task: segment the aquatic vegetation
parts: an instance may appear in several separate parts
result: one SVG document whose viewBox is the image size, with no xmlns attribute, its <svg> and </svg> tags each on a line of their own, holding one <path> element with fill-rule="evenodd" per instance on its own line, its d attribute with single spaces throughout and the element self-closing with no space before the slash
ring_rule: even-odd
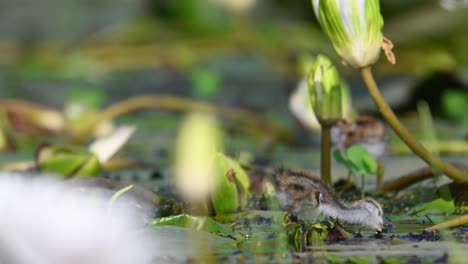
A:
<svg viewBox="0 0 468 264">
<path fill-rule="evenodd" d="M 342 83 L 339 75 L 336 69 L 328 58 L 320 54 L 311 68 L 308 81 L 311 106 L 321 126 L 321 176 L 323 180 L 329 184 L 331 184 L 331 167 L 330 163 L 331 155 L 331 132 L 332 126 L 342 119 L 343 115 L 342 106 Z"/>
<path fill-rule="evenodd" d="M 66 32 L 80 32 L 78 39 L 70 39 L 53 30 L 64 22 L 52 15 L 53 27 L 26 21 L 8 29 L 22 40 L 8 39 L 0 29 L 0 169 L 17 173 L 0 172 L 0 190 L 3 227 L 0 232 L 5 240 L 0 246 L 1 259 L 35 263 L 15 242 L 25 240 L 32 244 L 30 252 L 44 257 L 46 263 L 65 262 L 61 253 L 74 255 L 75 250 L 93 260 L 99 250 L 103 263 L 141 262 L 182 263 L 254 262 L 277 263 L 350 263 L 463 262 L 467 238 L 467 185 L 466 98 L 466 16 L 461 8 L 448 8 L 446 1 L 420 4 L 401 1 L 354 0 L 270 1 L 203 0 L 145 1 L 141 7 L 131 1 L 121 6 L 116 0 L 115 7 L 133 5 L 132 16 L 119 21 L 119 13 L 99 13 L 99 19 L 87 19 L 83 31 L 67 28 Z M 73 9 L 73 23 L 96 13 L 94 7 L 88 10 Z M 5 6 L 5 17 L 35 17 L 48 8 L 38 8 L 29 16 L 7 11 L 13 3 Z M 397 44 L 398 66 L 392 50 L 394 44 L 382 34 L 385 19 L 385 33 Z M 288 98 L 295 119 L 286 111 Z M 116 24 L 98 25 L 112 17 Z M 385 121 L 397 132 L 386 131 Z M 381 51 L 390 63 L 380 59 Z M 375 82 L 371 67 L 377 69 Z M 353 175 L 362 177 L 356 184 Z M 430 165 L 425 167 L 418 155 Z M 80 234 L 87 238 L 76 242 Z M 440 160 L 452 155 L 447 163 Z M 289 92 L 299 82 L 296 92 Z M 47 6 L 49 0 L 37 4 Z"/>
</svg>

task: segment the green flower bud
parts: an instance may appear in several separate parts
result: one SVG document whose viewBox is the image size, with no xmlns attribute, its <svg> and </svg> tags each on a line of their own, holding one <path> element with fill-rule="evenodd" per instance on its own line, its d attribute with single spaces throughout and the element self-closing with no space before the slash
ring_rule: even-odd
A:
<svg viewBox="0 0 468 264">
<path fill-rule="evenodd" d="M 383 19 L 380 13 L 379 0 L 312 0 L 314 11 L 317 18 L 323 29 L 330 39 L 337 52 L 345 62 L 355 68 L 361 68 L 373 64 L 378 60 L 383 40 L 383 36 L 381 31 L 383 26 Z"/>
<path fill-rule="evenodd" d="M 317 118 L 321 124 L 333 124 L 341 119 L 342 119 L 342 92 L 341 81 L 337 71 L 328 58 L 322 55 L 319 55 L 310 72 L 308 81 L 310 101 L 313 109 Z"/>
<path fill-rule="evenodd" d="M 206 214 L 208 209 L 205 203 L 210 194 L 212 188 L 219 186 L 219 180 L 225 175 L 218 175 L 216 165 L 214 159 L 218 151 L 221 147 L 221 132 L 216 119 L 211 115 L 200 113 L 191 113 L 184 120 L 177 138 L 175 163 L 174 166 L 175 182 L 177 190 L 183 199 L 193 208 L 189 209 L 191 213 Z"/>
</svg>

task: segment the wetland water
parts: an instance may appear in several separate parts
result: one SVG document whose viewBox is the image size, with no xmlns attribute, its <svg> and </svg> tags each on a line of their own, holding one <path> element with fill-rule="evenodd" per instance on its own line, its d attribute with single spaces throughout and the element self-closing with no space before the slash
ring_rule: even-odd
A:
<svg viewBox="0 0 468 264">
<path fill-rule="evenodd" d="M 250 237 L 242 242 L 237 242 L 231 239 L 218 236 L 201 231 L 193 231 L 178 227 L 159 227 L 152 230 L 157 238 L 164 242 L 157 244 L 157 259 L 167 263 L 182 262 L 186 259 L 197 259 L 205 254 L 211 254 L 218 262 L 233 263 L 290 263 L 417 263 L 467 263 L 468 244 L 451 241 L 426 241 L 416 242 L 404 239 L 391 239 L 387 233 L 383 239 L 368 238 L 365 231 L 364 238 L 353 238 L 336 243 L 328 244 L 322 242 L 308 247 L 305 252 L 298 252 L 288 247 L 284 248 L 275 232 L 267 231 L 265 226 L 251 229 L 250 234 L 243 233 Z M 417 226 L 413 224 L 409 225 L 401 224 L 400 228 L 401 232 L 406 229 L 406 235 Z"/>
</svg>

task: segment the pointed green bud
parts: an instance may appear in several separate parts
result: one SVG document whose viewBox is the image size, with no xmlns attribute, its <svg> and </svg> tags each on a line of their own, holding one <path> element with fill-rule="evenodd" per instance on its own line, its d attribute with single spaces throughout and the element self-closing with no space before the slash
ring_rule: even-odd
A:
<svg viewBox="0 0 468 264">
<path fill-rule="evenodd" d="M 203 204 L 210 193 L 212 186 L 218 186 L 220 177 L 217 173 L 216 166 L 213 161 L 217 152 L 221 146 L 221 132 L 216 119 L 211 115 L 200 113 L 194 113 L 187 116 L 183 122 L 177 139 L 175 165 L 174 169 L 176 186 L 180 194 L 186 201 L 195 204 Z"/>
<path fill-rule="evenodd" d="M 318 20 L 326 34 L 330 39 L 337 52 L 345 62 L 355 68 L 362 68 L 373 64 L 378 60 L 383 40 L 382 30 L 383 24 L 383 19 L 380 12 L 379 0 L 312 0 L 314 11 Z"/>
<path fill-rule="evenodd" d="M 341 119 L 342 119 L 342 92 L 341 81 L 337 71 L 328 58 L 322 55 L 319 55 L 316 61 L 313 65 L 308 80 L 310 102 L 317 118 L 321 124 L 333 124 Z"/>
</svg>

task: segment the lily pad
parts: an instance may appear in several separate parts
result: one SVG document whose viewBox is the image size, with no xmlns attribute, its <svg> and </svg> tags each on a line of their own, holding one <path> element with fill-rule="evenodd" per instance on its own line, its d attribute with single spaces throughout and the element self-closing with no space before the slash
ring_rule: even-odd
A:
<svg viewBox="0 0 468 264">
<path fill-rule="evenodd" d="M 439 214 L 443 213 L 450 214 L 454 212 L 455 212 L 456 208 L 452 199 L 448 201 L 441 198 L 438 198 L 428 203 L 418 207 L 415 211 L 420 211 L 423 213 L 428 214 L 426 213 Z"/>
<path fill-rule="evenodd" d="M 176 226 L 183 227 L 194 230 L 200 230 L 209 232 L 220 236 L 227 237 L 235 239 L 236 233 L 230 229 L 218 222 L 209 217 L 203 216 L 193 216 L 185 214 L 177 215 L 176 216 L 164 217 L 153 220 L 150 225 L 153 226 Z"/>
</svg>

